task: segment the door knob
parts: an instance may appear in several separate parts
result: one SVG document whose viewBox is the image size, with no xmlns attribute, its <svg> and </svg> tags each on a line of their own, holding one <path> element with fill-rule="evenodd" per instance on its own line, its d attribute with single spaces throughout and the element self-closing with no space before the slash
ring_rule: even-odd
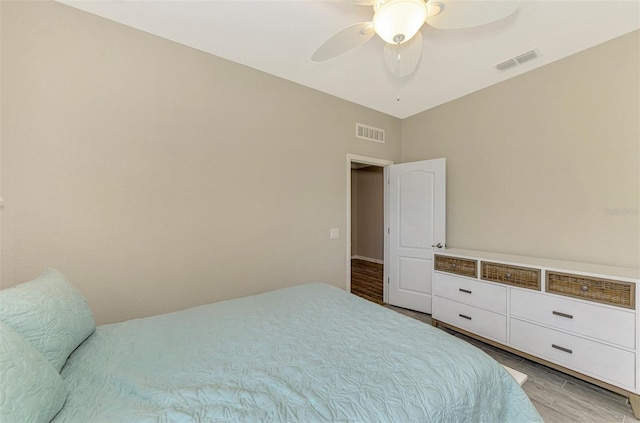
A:
<svg viewBox="0 0 640 423">
<path fill-rule="evenodd" d="M 432 245 L 432 247 L 441 248 L 443 247 L 443 244 L 442 243 L 438 243 L 434 245 Z"/>
</svg>

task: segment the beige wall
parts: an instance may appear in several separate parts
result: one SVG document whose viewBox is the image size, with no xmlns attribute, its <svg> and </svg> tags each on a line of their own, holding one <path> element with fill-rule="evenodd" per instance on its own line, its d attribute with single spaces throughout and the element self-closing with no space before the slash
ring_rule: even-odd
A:
<svg viewBox="0 0 640 423">
<path fill-rule="evenodd" d="M 1 231 L 1 286 L 6 287 L 36 277 L 46 265 L 58 268 L 85 294 L 99 322 L 112 322 L 311 281 L 324 281 L 344 288 L 346 281 L 346 238 L 329 240 L 329 228 L 346 229 L 346 153 L 398 161 L 400 157 L 401 121 L 391 117 L 251 69 L 55 3 L 1 1 L 2 60 L 2 195 L 5 199 Z M 385 129 L 389 139 L 385 145 L 354 138 L 355 121 Z"/>
<path fill-rule="evenodd" d="M 583 52 L 409 118 L 403 121 L 403 162 L 440 157 L 447 157 L 447 242 L 449 246 L 634 267 L 640 266 L 640 187 L 639 32 L 635 32 Z"/>
<path fill-rule="evenodd" d="M 345 287 L 345 238 L 329 240 L 329 227 L 346 228 L 346 153 L 399 161 L 448 157 L 448 244 L 454 246 L 630 266 L 639 264 L 639 182 L 638 32 L 402 121 L 318 92 L 55 3 L 1 1 L 1 110 L 0 175 L 5 202 L 0 229 L 0 286 L 7 287 L 37 276 L 46 265 L 59 268 L 85 294 L 100 323 L 154 314 L 309 281 L 322 281 Z M 371 143 L 353 138 L 353 125 L 357 121 L 387 130 L 388 144 Z"/>
<path fill-rule="evenodd" d="M 352 227 L 355 227 L 356 248 L 353 255 L 379 260 L 384 260 L 384 199 L 383 168 L 378 166 L 371 166 L 355 170 L 355 177 L 357 186 L 355 198 L 357 214 L 352 221 Z"/>
</svg>

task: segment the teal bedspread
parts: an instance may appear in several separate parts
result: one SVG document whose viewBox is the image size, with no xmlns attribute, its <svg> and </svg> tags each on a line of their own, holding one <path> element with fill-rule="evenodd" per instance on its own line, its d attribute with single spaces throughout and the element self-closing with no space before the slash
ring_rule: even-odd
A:
<svg viewBox="0 0 640 423">
<path fill-rule="evenodd" d="M 526 395 L 510 375 L 490 357 L 478 349 L 442 331 L 324 284 L 308 284 L 245 298 L 206 305 L 179 312 L 99 327 L 71 356 L 61 372 L 69 391 L 66 404 L 53 422 L 377 422 L 536 422 L 542 420 Z"/>
</svg>

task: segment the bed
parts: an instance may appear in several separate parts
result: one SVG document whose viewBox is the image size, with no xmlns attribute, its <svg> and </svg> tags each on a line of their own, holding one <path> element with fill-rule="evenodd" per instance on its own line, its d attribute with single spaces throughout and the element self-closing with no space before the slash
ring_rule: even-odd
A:
<svg viewBox="0 0 640 423">
<path fill-rule="evenodd" d="M 95 327 L 90 310 L 81 295 L 56 270 L 49 269 L 39 279 L 0 291 L 0 370 L 3 374 L 0 421 L 107 422 L 538 422 L 542 420 L 525 393 L 505 369 L 480 350 L 440 330 L 367 301 L 332 286 L 318 283 L 301 285 L 244 298 L 205 305 L 178 312 Z"/>
</svg>

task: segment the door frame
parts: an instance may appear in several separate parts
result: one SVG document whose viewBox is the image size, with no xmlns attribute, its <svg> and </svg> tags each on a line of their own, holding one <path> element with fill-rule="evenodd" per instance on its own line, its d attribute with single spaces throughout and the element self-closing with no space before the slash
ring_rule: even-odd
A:
<svg viewBox="0 0 640 423">
<path fill-rule="evenodd" d="M 346 237 L 346 283 L 345 287 L 347 292 L 351 292 L 351 181 L 351 162 L 383 167 L 383 198 L 384 208 L 383 212 L 384 216 L 384 238 L 383 243 L 384 253 L 383 276 L 383 302 L 388 303 L 388 291 L 387 286 L 388 276 L 387 272 L 388 254 L 388 184 L 388 166 L 393 164 L 393 161 L 351 154 L 347 154 L 346 163 L 347 174 L 346 181 Z"/>
</svg>

